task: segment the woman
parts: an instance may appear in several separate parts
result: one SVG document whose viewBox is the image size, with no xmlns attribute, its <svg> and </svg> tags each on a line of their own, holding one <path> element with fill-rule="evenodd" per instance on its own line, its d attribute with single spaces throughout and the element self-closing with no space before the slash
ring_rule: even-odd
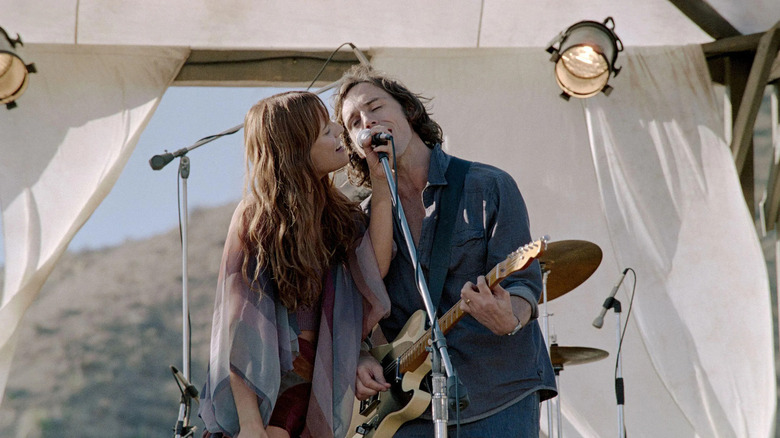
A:
<svg viewBox="0 0 780 438">
<path fill-rule="evenodd" d="M 234 213 L 227 237 L 218 282 L 212 330 L 210 365 L 199 412 L 208 429 L 204 436 L 242 438 L 316 436 L 345 436 L 352 411 L 356 364 L 362 339 L 389 310 L 389 301 L 381 279 L 390 265 L 392 236 L 389 189 L 374 191 L 371 202 L 375 213 L 366 233 L 365 218 L 358 205 L 344 197 L 334 186 L 328 174 L 348 164 L 347 152 L 340 139 L 341 126 L 329 120 L 327 108 L 316 95 L 306 92 L 287 92 L 264 99 L 249 110 L 244 123 L 247 170 L 244 198 Z M 375 153 L 385 148 L 364 149 L 376 178 L 385 178 Z"/>
</svg>

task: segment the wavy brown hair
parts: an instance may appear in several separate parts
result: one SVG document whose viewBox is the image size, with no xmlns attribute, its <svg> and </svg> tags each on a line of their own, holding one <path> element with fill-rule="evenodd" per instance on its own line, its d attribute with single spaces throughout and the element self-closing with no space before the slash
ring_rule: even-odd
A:
<svg viewBox="0 0 780 438">
<path fill-rule="evenodd" d="M 358 186 L 370 187 L 370 177 L 369 170 L 366 160 L 359 155 L 349 136 L 349 131 L 341 118 L 345 97 L 353 87 L 361 83 L 370 83 L 382 89 L 392 96 L 401 106 L 412 128 L 431 149 L 436 144 L 442 142 L 443 132 L 439 124 L 432 119 L 426 106 L 430 99 L 414 93 L 400 82 L 367 66 L 356 64 L 342 76 L 340 88 L 335 95 L 335 119 L 345 128 L 342 134 L 342 140 L 349 150 L 350 161 L 349 178 L 352 183 Z"/>
<path fill-rule="evenodd" d="M 311 147 L 318 137 L 323 123 L 329 120 L 327 109 L 319 97 L 312 93 L 295 91 L 278 94 L 262 100 L 252 107 L 245 116 L 244 133 L 246 156 L 245 208 L 239 231 L 243 254 L 242 274 L 253 287 L 263 271 L 267 268 L 278 289 L 278 297 L 282 304 L 290 310 L 295 310 L 300 305 L 313 306 L 321 291 L 323 275 L 333 262 L 343 258 L 358 233 L 357 218 L 363 218 L 359 206 L 342 195 L 334 186 L 329 176 L 317 178 L 310 156 Z"/>
</svg>

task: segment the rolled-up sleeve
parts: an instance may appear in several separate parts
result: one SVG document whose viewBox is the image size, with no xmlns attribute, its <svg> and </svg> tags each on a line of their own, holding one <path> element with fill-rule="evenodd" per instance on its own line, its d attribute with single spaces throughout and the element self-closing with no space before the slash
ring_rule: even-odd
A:
<svg viewBox="0 0 780 438">
<path fill-rule="evenodd" d="M 488 255 L 487 260 L 488 266 L 492 267 L 506 259 L 508 255 L 534 240 L 530 233 L 530 224 L 528 212 L 523 198 L 514 180 L 507 174 L 502 172 L 495 180 L 493 192 L 485 206 L 485 215 L 488 234 L 487 251 Z M 532 318 L 538 318 L 539 314 L 538 304 L 542 291 L 542 279 L 539 261 L 534 259 L 529 266 L 512 274 L 502 281 L 501 285 L 513 296 L 518 296 L 526 300 L 532 306 Z"/>
</svg>

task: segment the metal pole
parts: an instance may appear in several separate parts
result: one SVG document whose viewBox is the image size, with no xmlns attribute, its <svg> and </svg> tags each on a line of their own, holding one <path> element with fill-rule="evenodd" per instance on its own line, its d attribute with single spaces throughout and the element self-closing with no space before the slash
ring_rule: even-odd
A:
<svg viewBox="0 0 780 438">
<path fill-rule="evenodd" d="M 434 382 L 444 378 L 441 374 L 441 368 L 445 370 L 447 376 L 451 377 L 455 375 L 448 353 L 444 336 L 440 329 L 436 315 L 436 310 L 433 306 L 421 266 L 418 261 L 415 245 L 400 201 L 396 202 L 397 196 L 397 189 L 386 153 L 379 153 L 380 161 L 383 167 L 390 190 L 393 204 L 396 208 L 397 214 L 411 260 L 414 266 L 418 289 L 422 297 L 431 326 L 433 347 L 431 351 L 433 365 L 440 361 L 441 366 L 432 366 L 432 377 Z M 447 409 L 443 409 L 444 419 L 436 417 L 437 412 L 432 411 L 433 419 L 436 430 L 436 438 L 446 438 L 447 434 L 446 421 Z M 447 396 L 443 385 L 434 385 L 432 399 L 447 407 Z M 443 423 L 445 427 L 437 427 Z"/>
<path fill-rule="evenodd" d="M 187 190 L 187 183 L 190 170 L 190 162 L 187 156 L 183 155 L 180 160 L 179 175 L 182 181 L 182 210 L 180 214 L 182 226 L 181 234 L 182 244 L 182 258 L 181 262 L 182 270 L 182 350 L 183 372 L 184 377 L 187 382 L 191 382 L 190 373 L 190 363 L 191 359 L 190 350 L 190 330 L 188 296 L 188 217 Z M 180 438 L 184 436 L 189 436 L 190 429 L 189 425 L 190 397 L 186 389 L 182 394 L 178 418 L 175 430 L 175 437 Z"/>
</svg>

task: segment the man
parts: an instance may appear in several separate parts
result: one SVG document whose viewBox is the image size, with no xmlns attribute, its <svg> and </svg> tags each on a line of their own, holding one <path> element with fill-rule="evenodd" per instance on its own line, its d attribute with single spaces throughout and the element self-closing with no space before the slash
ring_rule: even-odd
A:
<svg viewBox="0 0 780 438">
<path fill-rule="evenodd" d="M 482 276 L 519 247 L 532 241 L 525 203 L 512 177 L 502 170 L 480 163 L 471 163 L 466 174 L 451 237 L 449 264 L 438 308 L 439 316 L 462 299 L 461 307 L 468 315 L 453 327 L 446 337 L 452 363 L 469 394 L 471 404 L 460 413 L 460 437 L 539 437 L 539 403 L 556 395 L 554 373 L 537 320 L 542 276 L 537 261 L 490 289 Z M 423 270 L 427 278 L 443 189 L 448 183 L 445 174 L 452 158 L 441 149 L 442 129 L 430 117 L 421 98 L 397 81 L 363 66 L 356 66 L 344 75 L 336 100 L 335 117 L 345 126 L 344 141 L 351 148 L 352 181 L 369 186 L 368 169 L 356 146 L 359 131 L 369 129 L 372 134 L 382 132 L 392 135 L 397 163 L 397 189 Z M 380 323 L 383 335 L 390 340 L 394 339 L 411 315 L 424 307 L 400 225 L 393 226 L 397 251 L 385 280 L 392 303 L 391 315 Z M 356 381 L 356 395 L 361 400 L 389 388 L 379 363 L 369 354 L 363 354 L 359 363 Z M 428 413 L 401 426 L 396 437 L 432 437 L 434 429 Z M 452 427 L 457 416 L 451 411 L 448 418 Z"/>
</svg>

